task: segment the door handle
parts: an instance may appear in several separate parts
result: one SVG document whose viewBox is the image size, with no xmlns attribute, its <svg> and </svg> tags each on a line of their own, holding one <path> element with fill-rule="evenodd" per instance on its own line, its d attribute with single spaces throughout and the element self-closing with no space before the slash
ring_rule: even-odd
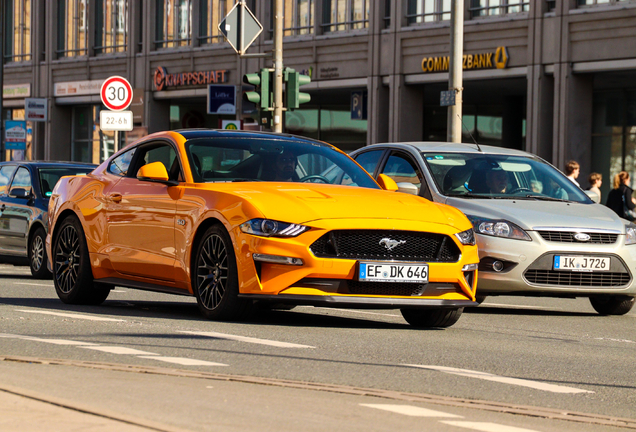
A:
<svg viewBox="0 0 636 432">
<path fill-rule="evenodd" d="M 122 198 L 123 198 L 121 194 L 117 193 L 113 193 L 108 196 L 108 197 L 110 200 L 116 203 L 117 203 L 121 202 Z"/>
</svg>

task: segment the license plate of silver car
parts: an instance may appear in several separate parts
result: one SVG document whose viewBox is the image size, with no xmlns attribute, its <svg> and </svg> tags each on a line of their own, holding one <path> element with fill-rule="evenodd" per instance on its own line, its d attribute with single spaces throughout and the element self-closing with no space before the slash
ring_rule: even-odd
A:
<svg viewBox="0 0 636 432">
<path fill-rule="evenodd" d="M 565 255 L 556 255 L 554 258 L 554 270 L 577 271 L 589 272 L 598 271 L 610 271 L 610 257 L 604 257 L 575 256 Z"/>
<path fill-rule="evenodd" d="M 396 282 L 419 283 L 428 283 L 428 275 L 429 271 L 428 264 L 413 264 L 391 263 L 369 262 L 359 262 L 358 280 L 372 282 Z"/>
</svg>

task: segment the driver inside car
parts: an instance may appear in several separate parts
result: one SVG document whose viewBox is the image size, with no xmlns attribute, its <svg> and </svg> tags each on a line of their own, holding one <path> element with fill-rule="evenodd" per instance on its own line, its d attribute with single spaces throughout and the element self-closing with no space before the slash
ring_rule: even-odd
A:
<svg viewBox="0 0 636 432">
<path fill-rule="evenodd" d="M 490 193 L 495 194 L 502 194 L 507 192 L 508 186 L 508 177 L 507 173 L 503 170 L 499 169 L 500 170 L 491 170 L 487 173 L 486 182 L 489 189 Z"/>
<path fill-rule="evenodd" d="M 297 159 L 295 155 L 291 152 L 287 150 L 277 156 L 274 165 L 274 170 L 275 174 L 274 181 L 298 181 L 298 177 L 296 173 Z"/>
</svg>

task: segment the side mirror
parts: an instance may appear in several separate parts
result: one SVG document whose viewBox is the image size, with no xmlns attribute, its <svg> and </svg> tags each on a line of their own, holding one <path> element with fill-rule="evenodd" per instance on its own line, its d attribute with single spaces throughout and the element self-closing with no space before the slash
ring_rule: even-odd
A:
<svg viewBox="0 0 636 432">
<path fill-rule="evenodd" d="M 599 195 L 595 192 L 590 190 L 585 190 L 587 191 L 584 191 L 586 195 L 596 203 L 600 203 L 600 199 Z"/>
<path fill-rule="evenodd" d="M 413 195 L 418 195 L 419 193 L 419 188 L 415 185 L 411 183 L 405 182 L 399 182 L 401 183 L 397 183 L 398 191 L 399 192 L 401 192 Z"/>
<path fill-rule="evenodd" d="M 384 174 L 380 174 L 378 177 L 377 181 L 381 188 L 388 191 L 397 191 L 398 187 L 395 181 L 388 176 Z"/>
<path fill-rule="evenodd" d="M 167 185 L 172 186 L 178 185 L 177 181 L 170 180 L 167 170 L 162 162 L 155 162 L 144 165 L 140 168 L 137 173 L 137 179 L 144 181 L 149 181 L 167 184 Z"/>
<path fill-rule="evenodd" d="M 10 197 L 27 199 L 30 198 L 31 194 L 30 192 L 23 188 L 14 188 L 10 190 L 9 195 Z"/>
</svg>

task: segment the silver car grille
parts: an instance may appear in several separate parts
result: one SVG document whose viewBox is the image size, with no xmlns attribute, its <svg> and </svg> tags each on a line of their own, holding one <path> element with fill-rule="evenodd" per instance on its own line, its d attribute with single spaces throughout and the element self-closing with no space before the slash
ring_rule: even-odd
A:
<svg viewBox="0 0 636 432">
<path fill-rule="evenodd" d="M 579 231 L 581 232 L 549 231 L 537 231 L 544 240 L 552 242 L 588 244 L 612 244 L 616 243 L 619 234 Z M 574 236 L 579 233 L 581 233 L 589 235 L 590 239 L 586 241 L 579 241 Z"/>
<path fill-rule="evenodd" d="M 568 272 L 552 270 L 529 269 L 523 276 L 531 283 L 539 285 L 562 286 L 593 287 L 620 287 L 626 285 L 631 281 L 630 273 L 610 272 Z"/>
</svg>

